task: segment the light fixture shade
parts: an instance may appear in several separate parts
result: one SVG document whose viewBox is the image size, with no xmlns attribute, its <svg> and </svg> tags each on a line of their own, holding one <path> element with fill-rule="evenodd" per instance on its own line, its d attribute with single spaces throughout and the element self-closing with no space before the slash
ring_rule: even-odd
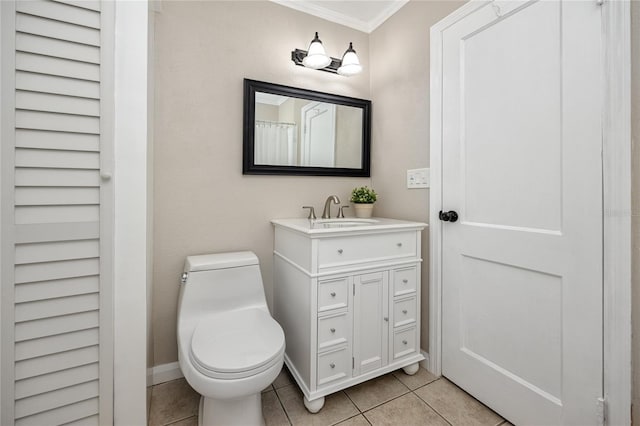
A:
<svg viewBox="0 0 640 426">
<path fill-rule="evenodd" d="M 354 50 L 351 41 L 349 47 L 344 54 L 341 62 L 341 66 L 337 69 L 337 73 L 344 76 L 350 76 L 358 74 L 362 71 L 362 66 L 361 66 L 355 50 Z"/>
<path fill-rule="evenodd" d="M 303 60 L 303 65 L 308 68 L 319 69 L 323 68 L 327 66 L 331 63 L 331 59 L 326 53 L 321 41 L 320 40 L 316 31 L 314 39 L 311 42 L 306 56 Z"/>
</svg>

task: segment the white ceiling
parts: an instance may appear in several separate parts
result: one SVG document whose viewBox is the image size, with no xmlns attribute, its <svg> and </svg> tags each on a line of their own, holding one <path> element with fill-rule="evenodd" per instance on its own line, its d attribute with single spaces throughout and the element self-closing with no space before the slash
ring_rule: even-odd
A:
<svg viewBox="0 0 640 426">
<path fill-rule="evenodd" d="M 410 0 L 292 0 L 270 0 L 276 3 L 343 25 L 368 33 L 372 31 L 407 3 Z"/>
</svg>

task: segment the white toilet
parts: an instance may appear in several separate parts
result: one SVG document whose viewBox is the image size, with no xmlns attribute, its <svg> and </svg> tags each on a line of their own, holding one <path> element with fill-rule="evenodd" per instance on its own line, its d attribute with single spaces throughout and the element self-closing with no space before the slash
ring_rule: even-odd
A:
<svg viewBox="0 0 640 426">
<path fill-rule="evenodd" d="M 281 327 L 271 316 L 267 307 L 257 256 L 251 252 L 234 252 L 187 257 L 180 292 L 178 311 L 178 337 L 179 365 L 188 383 L 201 395 L 199 418 L 199 425 L 264 425 L 261 404 L 261 391 L 271 384 L 282 368 L 285 348 L 284 334 Z"/>
</svg>

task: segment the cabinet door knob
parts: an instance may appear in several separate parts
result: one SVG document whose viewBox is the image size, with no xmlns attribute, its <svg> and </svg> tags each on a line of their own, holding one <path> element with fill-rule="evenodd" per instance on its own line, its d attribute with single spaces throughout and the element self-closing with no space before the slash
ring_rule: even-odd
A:
<svg viewBox="0 0 640 426">
<path fill-rule="evenodd" d="M 339 249 L 336 251 L 340 254 L 344 253 L 343 252 L 343 249 Z"/>
<path fill-rule="evenodd" d="M 333 363 L 330 363 L 330 366 L 333 370 L 335 367 L 335 363 L 331 362 Z"/>
<path fill-rule="evenodd" d="M 403 340 L 402 342 L 405 346 L 406 345 L 408 344 L 407 340 Z"/>
<path fill-rule="evenodd" d="M 407 314 L 407 310 L 406 309 L 402 311 L 404 313 L 402 314 Z"/>
<path fill-rule="evenodd" d="M 331 292 L 330 294 L 333 298 L 334 296 L 335 298 L 336 294 L 335 292 Z"/>
<path fill-rule="evenodd" d="M 402 243 L 400 242 L 398 242 L 397 245 L 398 247 L 402 247 Z"/>
<path fill-rule="evenodd" d="M 409 283 L 408 282 L 408 279 L 404 279 L 401 281 L 405 284 Z"/>
<path fill-rule="evenodd" d="M 330 331 L 333 333 L 335 333 L 336 329 L 335 331 L 335 328 L 330 328 Z"/>
<path fill-rule="evenodd" d="M 389 320 L 389 318 L 388 317 L 384 317 L 384 321 L 388 322 Z"/>
</svg>

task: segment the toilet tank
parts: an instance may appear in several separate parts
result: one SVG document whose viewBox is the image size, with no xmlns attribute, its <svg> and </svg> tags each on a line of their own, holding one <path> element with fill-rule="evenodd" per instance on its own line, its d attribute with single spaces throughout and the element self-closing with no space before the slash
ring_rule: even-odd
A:
<svg viewBox="0 0 640 426">
<path fill-rule="evenodd" d="M 252 251 L 211 254 L 187 257 L 184 269 L 187 277 L 181 285 L 178 312 L 179 319 L 199 318 L 203 315 L 238 309 L 253 307 L 263 308 L 268 312 L 258 259 Z"/>
</svg>

